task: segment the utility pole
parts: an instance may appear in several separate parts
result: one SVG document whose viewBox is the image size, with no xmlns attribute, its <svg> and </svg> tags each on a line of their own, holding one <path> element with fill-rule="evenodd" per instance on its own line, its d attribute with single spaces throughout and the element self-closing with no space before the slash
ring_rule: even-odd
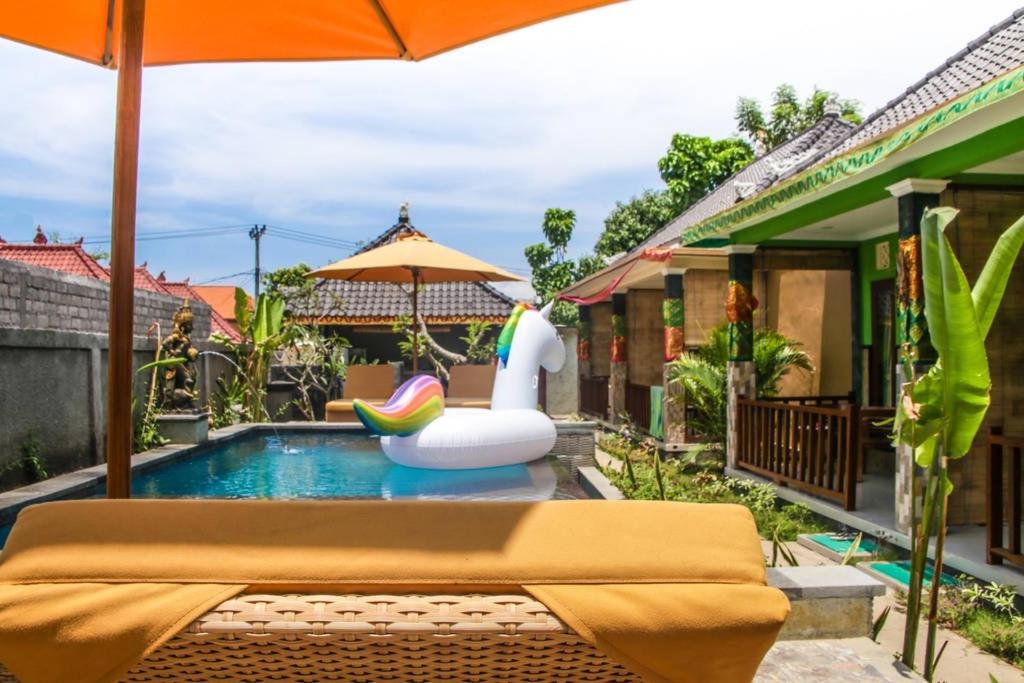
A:
<svg viewBox="0 0 1024 683">
<path fill-rule="evenodd" d="M 255 258 L 254 281 L 254 300 L 258 301 L 260 293 L 260 280 L 261 276 L 260 265 L 260 241 L 266 232 L 266 224 L 261 226 L 255 225 L 250 229 L 249 234 L 250 239 L 254 240 L 255 244 Z"/>
</svg>

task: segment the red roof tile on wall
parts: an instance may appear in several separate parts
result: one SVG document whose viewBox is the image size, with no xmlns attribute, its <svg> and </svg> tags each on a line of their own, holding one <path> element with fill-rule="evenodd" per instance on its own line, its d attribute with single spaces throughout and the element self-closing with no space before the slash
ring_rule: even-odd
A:
<svg viewBox="0 0 1024 683">
<path fill-rule="evenodd" d="M 71 274 L 109 282 L 109 273 L 78 244 L 20 244 L 0 243 L 0 258 L 7 259 Z"/>
</svg>

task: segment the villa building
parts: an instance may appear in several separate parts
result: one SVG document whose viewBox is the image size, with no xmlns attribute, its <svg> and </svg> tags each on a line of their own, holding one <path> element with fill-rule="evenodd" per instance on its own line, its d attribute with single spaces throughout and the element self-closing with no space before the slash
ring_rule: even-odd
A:
<svg viewBox="0 0 1024 683">
<path fill-rule="evenodd" d="M 412 317 L 412 308 L 407 288 L 389 282 L 354 282 L 327 279 L 317 281 L 312 293 L 289 301 L 289 307 L 298 322 L 319 325 L 328 335 L 345 337 L 357 355 L 381 362 L 400 361 L 397 342 L 402 338 L 392 330 L 395 323 Z M 432 337 L 444 348 L 461 353 L 466 345 L 460 338 L 466 335 L 468 324 L 476 322 L 492 323 L 496 334 L 511 312 L 516 302 L 486 282 L 427 283 L 421 287 L 419 295 L 419 311 Z M 357 253 L 362 253 L 394 241 L 401 235 L 418 230 L 410 223 L 408 213 L 403 209 L 396 224 L 362 247 Z"/>
<path fill-rule="evenodd" d="M 687 433 L 685 405 L 664 382 L 665 365 L 686 349 L 701 343 L 710 327 L 728 321 L 730 338 L 727 465 L 729 472 L 776 482 L 781 496 L 806 501 L 818 511 L 870 533 L 884 531 L 904 545 L 909 530 L 911 453 L 886 450 L 885 439 L 867 442 L 879 419 L 892 414 L 897 391 L 899 348 L 909 344 L 925 362 L 933 358 L 923 311 L 919 235 L 921 215 L 928 207 L 947 206 L 960 210 L 946 234 L 973 283 L 1000 233 L 1024 213 L 1024 10 L 1018 10 L 856 126 L 843 122 L 834 107 L 811 129 L 760 157 L 624 257 L 564 292 L 591 304 L 581 308 L 580 380 L 582 409 L 614 424 L 623 413 L 649 428 L 651 399 L 664 401 L 661 440 L 667 450 L 680 450 L 696 437 Z M 1024 568 L 1021 541 L 1022 440 L 999 435 L 1024 435 L 1024 344 L 1015 328 L 1024 310 L 1024 262 L 1013 273 L 1000 312 L 987 339 L 992 379 L 992 405 L 972 453 L 950 465 L 955 487 L 950 499 L 947 563 L 961 571 L 1022 585 L 1024 573 L 984 565 L 1007 562 Z M 756 400 L 752 356 L 753 332 L 764 325 L 802 342 L 818 371 L 790 378 L 779 400 Z"/>
</svg>

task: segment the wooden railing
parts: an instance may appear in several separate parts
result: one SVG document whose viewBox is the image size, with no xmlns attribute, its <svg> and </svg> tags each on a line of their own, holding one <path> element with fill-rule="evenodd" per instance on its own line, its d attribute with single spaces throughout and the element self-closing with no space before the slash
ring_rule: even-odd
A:
<svg viewBox="0 0 1024 683">
<path fill-rule="evenodd" d="M 1024 438 L 1003 436 L 1001 427 L 992 427 L 988 437 L 988 470 L 986 482 L 987 502 L 987 560 L 989 564 L 1001 564 L 1005 560 L 1024 568 L 1024 555 L 1021 550 L 1022 516 L 1021 512 L 1022 476 L 1022 451 L 1024 447 Z M 1006 525 L 1007 539 L 1004 543 L 1004 521 Z M 1010 471 L 1008 481 L 1004 476 L 1006 468 Z"/>
<path fill-rule="evenodd" d="M 650 427 L 651 410 L 650 393 L 650 386 L 627 383 L 625 397 L 625 410 L 633 424 L 644 431 L 648 431 Z"/>
<path fill-rule="evenodd" d="M 779 402 L 800 405 L 827 406 L 836 406 L 846 403 L 854 403 L 856 399 L 853 392 L 843 395 L 814 395 L 792 396 L 780 396 L 760 399 L 763 401 L 770 402 Z"/>
<path fill-rule="evenodd" d="M 834 406 L 800 405 L 777 400 L 765 401 L 740 398 L 737 403 L 737 466 L 770 479 L 781 485 L 790 486 L 841 503 L 847 511 L 855 509 L 856 501 L 857 465 L 861 425 L 858 405 L 852 402 Z"/>
<path fill-rule="evenodd" d="M 609 406 L 608 389 L 609 377 L 580 377 L 580 408 L 581 412 L 596 416 L 601 419 L 607 419 Z"/>
</svg>

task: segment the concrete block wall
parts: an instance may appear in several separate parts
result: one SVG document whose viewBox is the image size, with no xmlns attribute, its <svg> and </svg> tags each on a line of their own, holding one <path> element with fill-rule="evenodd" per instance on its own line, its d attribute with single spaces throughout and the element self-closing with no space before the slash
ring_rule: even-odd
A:
<svg viewBox="0 0 1024 683">
<path fill-rule="evenodd" d="M 5 465 L 20 460 L 22 447 L 33 441 L 39 445 L 45 468 L 51 475 L 101 463 L 104 457 L 106 425 L 108 284 L 0 259 L 0 473 L 0 489 L 26 484 L 20 468 Z M 135 290 L 135 366 L 152 361 L 157 343 L 156 335 L 146 337 L 146 330 L 156 320 L 165 336 L 171 329 L 171 318 L 181 303 L 176 297 Z M 202 356 L 199 365 L 199 384 L 204 402 L 217 375 L 228 366 L 219 358 Z M 206 340 L 210 330 L 210 313 L 207 304 L 192 302 L 195 322 L 193 337 L 200 348 L 216 348 Z M 136 381 L 136 392 L 142 401 L 149 377 Z"/>
<path fill-rule="evenodd" d="M 0 327 L 27 329 L 46 329 L 78 332 L 105 333 L 108 325 L 109 283 L 6 260 L 0 260 Z M 177 297 L 135 289 L 135 335 L 144 337 L 154 321 L 160 321 L 162 331 L 170 331 L 172 315 L 183 302 Z M 205 340 L 210 335 L 210 313 L 208 304 L 200 302 L 190 302 L 194 315 L 194 338 Z"/>
</svg>

